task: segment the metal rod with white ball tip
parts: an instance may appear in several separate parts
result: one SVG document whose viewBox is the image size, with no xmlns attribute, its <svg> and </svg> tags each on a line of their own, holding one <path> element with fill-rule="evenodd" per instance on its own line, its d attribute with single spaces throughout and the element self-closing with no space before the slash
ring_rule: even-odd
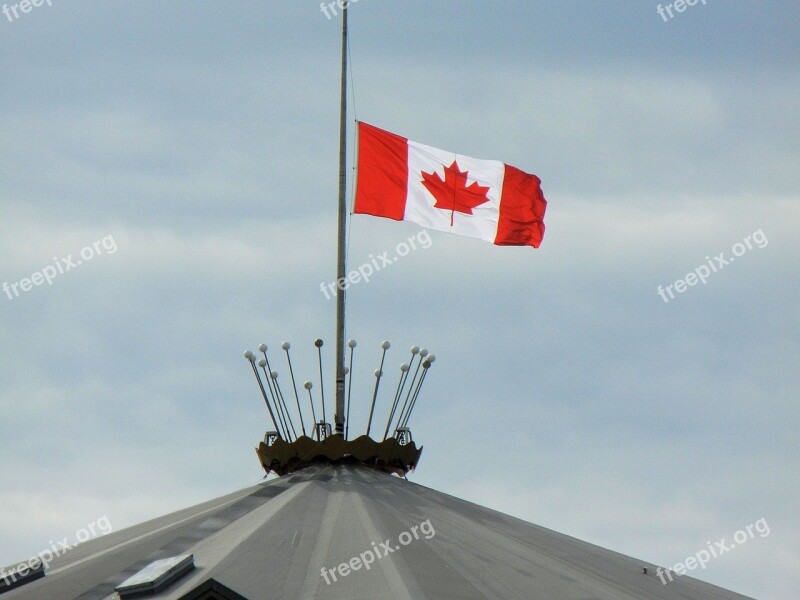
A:
<svg viewBox="0 0 800 600">
<path fill-rule="evenodd" d="M 400 426 L 404 419 L 407 410 L 411 395 L 424 359 L 428 354 L 427 349 L 421 347 L 418 351 L 420 359 L 417 364 L 417 366 L 401 410 L 399 414 L 397 424 L 395 429 Z"/>
<path fill-rule="evenodd" d="M 304 387 L 308 392 L 310 405 L 312 413 L 312 417 L 314 426 L 314 429 L 316 426 L 316 416 L 313 404 L 313 399 L 311 390 L 313 386 L 312 381 L 307 381 L 304 383 Z M 313 437 L 313 431 L 312 434 Z"/>
<path fill-rule="evenodd" d="M 277 383 L 272 375 L 275 371 L 272 371 L 267 352 L 268 348 L 267 345 L 262 343 L 259 348 L 264 357 L 258 361 L 258 365 L 262 368 L 270 393 L 273 397 L 273 401 L 275 405 L 279 420 L 283 425 L 285 432 L 285 439 L 291 440 L 289 429 L 281 402 L 281 397 L 277 388 Z"/>
<path fill-rule="evenodd" d="M 316 339 L 314 343 L 318 350 L 319 364 L 319 368 L 320 386 L 321 392 L 322 412 L 323 422 L 327 422 L 325 414 L 324 382 L 323 375 L 322 365 L 321 348 L 324 343 L 322 339 Z"/>
<path fill-rule="evenodd" d="M 252 368 L 260 389 L 272 421 L 276 431 L 280 437 L 284 437 L 277 422 L 262 382 L 256 367 L 254 354 L 249 350 L 244 353 L 244 357 L 248 360 Z"/>
<path fill-rule="evenodd" d="M 404 363 L 400 366 L 401 375 L 399 379 L 398 384 L 387 422 L 383 438 L 383 440 L 386 440 L 390 426 L 398 405 L 399 399 L 402 393 L 402 389 L 407 378 L 410 368 L 408 364 Z M 413 361 L 413 354 L 412 359 Z"/>
<path fill-rule="evenodd" d="M 301 427 L 304 436 L 307 434 L 305 429 L 304 422 L 300 405 L 299 397 L 297 389 L 290 355 L 289 351 L 291 346 L 289 342 L 283 342 L 282 349 L 286 352 L 287 360 L 289 367 L 292 382 L 294 393 L 296 400 Z"/>
<path fill-rule="evenodd" d="M 350 349 L 349 367 L 347 368 L 348 378 L 346 405 L 345 426 L 345 440 L 347 440 L 349 435 L 350 405 L 350 401 L 352 385 L 352 372 L 354 349 L 357 345 L 356 340 L 350 339 L 347 344 Z"/>
<path fill-rule="evenodd" d="M 381 346 L 383 351 L 379 368 L 374 372 L 376 380 L 370 410 L 366 432 L 366 435 L 369 436 L 376 401 L 380 383 L 380 381 L 383 375 L 383 367 L 387 350 L 390 348 L 391 344 L 387 341 L 382 341 Z"/>
<path fill-rule="evenodd" d="M 297 435 L 286 403 L 278 382 L 278 372 L 274 369 L 270 374 L 272 379 L 285 415 L 285 418 L 292 432 L 294 438 L 297 439 Z"/>
<path fill-rule="evenodd" d="M 271 372 L 268 369 L 268 362 L 263 358 L 258 361 L 258 366 L 261 367 L 270 390 L 273 395 L 273 401 L 275 405 L 278 418 L 285 432 L 284 439 L 290 441 L 291 437 L 282 408 L 278 394 L 274 390 L 274 382 L 271 376 Z"/>
<path fill-rule="evenodd" d="M 423 372 L 416 389 L 412 397 L 412 400 L 405 418 L 400 427 L 407 427 L 412 412 L 415 406 L 422 386 L 427 375 L 429 369 L 435 361 L 435 355 L 430 354 L 422 363 Z"/>
</svg>

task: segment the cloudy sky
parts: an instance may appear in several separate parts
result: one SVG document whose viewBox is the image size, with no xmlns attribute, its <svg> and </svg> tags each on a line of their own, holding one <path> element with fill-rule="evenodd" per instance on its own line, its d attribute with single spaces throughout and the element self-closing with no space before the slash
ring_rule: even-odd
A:
<svg viewBox="0 0 800 600">
<path fill-rule="evenodd" d="M 414 481 L 627 554 L 669 567 L 762 519 L 770 526 L 691 575 L 763 600 L 795 600 L 800 592 L 800 517 L 798 257 L 800 253 L 800 5 L 791 0 L 755 2 L 709 0 L 662 19 L 655 2 L 409 1 L 360 0 L 350 11 L 354 117 L 429 145 L 510 163 L 540 176 L 549 202 L 542 248 L 505 248 L 433 231 L 429 248 L 419 248 L 350 291 L 348 336 L 357 339 L 352 430 L 363 430 L 382 339 L 390 340 L 388 388 L 414 343 L 438 355 L 411 424 L 425 451 Z M 289 340 L 300 379 L 315 377 L 315 337 L 325 338 L 327 389 L 331 390 L 335 304 L 318 289 L 334 277 L 338 138 L 339 20 L 326 18 L 316 0 L 189 2 L 55 0 L 24 13 L 0 15 L 0 283 L 9 284 L 0 294 L 0 565 L 19 561 L 106 515 L 117 529 L 250 485 L 263 477 L 253 450 L 270 424 L 242 350 Z M 421 232 L 416 225 L 356 215 L 351 219 L 349 264 L 359 265 Z M 721 255 L 726 265 L 693 286 L 675 283 Z M 384 423 L 390 398 L 386 389 L 376 409 Z"/>
</svg>

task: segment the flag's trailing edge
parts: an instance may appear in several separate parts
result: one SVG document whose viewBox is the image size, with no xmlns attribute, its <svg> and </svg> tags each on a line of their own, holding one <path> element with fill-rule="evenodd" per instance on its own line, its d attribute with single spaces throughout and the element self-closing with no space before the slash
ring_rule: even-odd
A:
<svg viewBox="0 0 800 600">
<path fill-rule="evenodd" d="M 544 218 L 546 203 L 539 178 L 498 161 L 476 159 L 420 144 L 365 123 L 358 122 L 358 139 L 357 181 L 354 212 L 400 220 L 408 220 L 425 227 L 485 240 L 498 245 L 528 245 L 538 248 L 545 232 Z"/>
</svg>

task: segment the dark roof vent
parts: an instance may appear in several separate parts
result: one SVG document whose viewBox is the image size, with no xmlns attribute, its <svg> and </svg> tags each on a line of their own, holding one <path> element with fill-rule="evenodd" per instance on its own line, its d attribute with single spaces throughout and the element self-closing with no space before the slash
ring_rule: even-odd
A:
<svg viewBox="0 0 800 600">
<path fill-rule="evenodd" d="M 125 600 L 145 595 L 154 595 L 195 568 L 193 555 L 188 554 L 155 561 L 119 585 L 116 589 L 121 599 Z"/>
<path fill-rule="evenodd" d="M 208 580 L 187 594 L 181 597 L 179 600 L 249 600 L 213 579 Z"/>
<path fill-rule="evenodd" d="M 17 565 L 12 571 L 8 572 L 4 569 L 0 569 L 0 595 L 24 585 L 45 577 L 45 568 L 43 563 L 36 559 Z"/>
</svg>

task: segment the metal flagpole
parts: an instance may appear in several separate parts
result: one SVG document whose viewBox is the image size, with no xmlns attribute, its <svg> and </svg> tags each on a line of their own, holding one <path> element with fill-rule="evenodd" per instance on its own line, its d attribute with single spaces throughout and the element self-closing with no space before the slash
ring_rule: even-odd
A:
<svg viewBox="0 0 800 600">
<path fill-rule="evenodd" d="M 346 3 L 342 10 L 342 20 L 341 84 L 340 107 L 340 134 L 338 220 L 338 240 L 337 283 L 345 281 L 346 269 L 346 124 L 347 113 L 346 98 L 347 50 L 347 19 L 348 11 Z M 345 376 L 344 372 L 345 354 L 344 346 L 345 326 L 345 294 L 344 285 L 339 285 L 337 296 L 336 372 L 335 415 L 335 433 L 344 435 L 345 407 Z"/>
</svg>

